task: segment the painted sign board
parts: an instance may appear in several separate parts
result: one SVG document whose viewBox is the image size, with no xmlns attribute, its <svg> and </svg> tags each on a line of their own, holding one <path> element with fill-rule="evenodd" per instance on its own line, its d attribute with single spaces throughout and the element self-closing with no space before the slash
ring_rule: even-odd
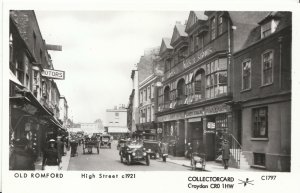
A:
<svg viewBox="0 0 300 193">
<path fill-rule="evenodd" d="M 41 74 L 42 76 L 54 79 L 60 79 L 64 80 L 65 78 L 65 73 L 64 71 L 56 70 L 47 69 L 43 69 L 42 73 Z"/>
</svg>

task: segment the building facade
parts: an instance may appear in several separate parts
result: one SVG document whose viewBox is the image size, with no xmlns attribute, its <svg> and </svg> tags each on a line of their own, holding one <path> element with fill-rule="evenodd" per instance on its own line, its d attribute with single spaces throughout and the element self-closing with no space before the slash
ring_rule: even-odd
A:
<svg viewBox="0 0 300 193">
<path fill-rule="evenodd" d="M 107 133 L 113 136 L 115 139 L 120 137 L 121 136 L 128 135 L 129 133 L 129 131 L 127 127 L 127 110 L 125 107 L 125 105 L 122 105 L 118 107 L 117 106 L 113 109 L 107 109 L 106 112 L 106 122 L 105 126 L 107 129 Z"/>
<path fill-rule="evenodd" d="M 45 41 L 42 37 L 34 11 L 27 10 L 25 11 L 18 11 L 12 10 L 10 14 L 9 49 L 10 53 L 9 60 L 10 77 L 9 90 L 10 126 L 10 147 L 12 151 L 14 147 L 14 143 L 17 139 L 24 138 L 28 138 L 30 147 L 35 153 L 37 159 L 42 155 L 42 151 L 47 140 L 56 136 L 65 134 L 65 130 L 58 120 L 60 114 L 59 109 L 59 101 L 60 93 L 54 80 L 42 76 L 41 72 L 44 68 L 53 69 L 53 65 Z"/>
<path fill-rule="evenodd" d="M 156 118 L 155 114 L 157 111 L 157 99 L 156 94 L 157 92 L 156 85 L 158 78 L 155 72 L 155 67 L 156 67 L 159 50 L 159 47 L 156 47 L 145 50 L 144 57 L 143 55 L 137 65 L 138 77 L 138 86 L 137 99 L 139 119 L 136 125 L 137 129 L 136 133 L 139 135 L 143 134 L 145 138 L 151 139 L 156 138 L 157 129 Z"/>
<path fill-rule="evenodd" d="M 249 34 L 248 40 L 241 50 L 234 53 L 234 79 L 233 83 L 234 115 L 236 117 L 234 126 L 241 129 L 235 134 L 238 138 L 242 147 L 242 152 L 251 167 L 258 167 L 273 171 L 290 171 L 291 147 L 291 12 L 271 12 L 256 21 L 257 25 L 252 28 Z"/>
</svg>

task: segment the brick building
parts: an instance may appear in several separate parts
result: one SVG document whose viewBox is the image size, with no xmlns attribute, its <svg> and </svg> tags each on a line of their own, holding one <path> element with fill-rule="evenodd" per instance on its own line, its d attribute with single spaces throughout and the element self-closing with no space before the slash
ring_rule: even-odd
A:
<svg viewBox="0 0 300 193">
<path fill-rule="evenodd" d="M 274 171 L 290 171 L 291 141 L 291 12 L 271 12 L 256 20 L 254 25 L 248 32 L 248 39 L 240 50 L 234 53 L 234 67 L 233 94 L 235 122 L 234 126 L 238 132 L 235 133 L 242 147 L 242 153 L 245 157 L 248 165 Z"/>
</svg>

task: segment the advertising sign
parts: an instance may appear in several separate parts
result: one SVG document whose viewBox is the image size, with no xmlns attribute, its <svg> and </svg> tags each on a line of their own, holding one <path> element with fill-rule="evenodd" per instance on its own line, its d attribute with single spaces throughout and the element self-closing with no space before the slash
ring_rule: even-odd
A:
<svg viewBox="0 0 300 193">
<path fill-rule="evenodd" d="M 64 71 L 56 70 L 47 69 L 43 69 L 42 73 L 41 74 L 42 76 L 54 79 L 60 79 L 64 80 L 65 78 L 65 73 Z"/>
</svg>

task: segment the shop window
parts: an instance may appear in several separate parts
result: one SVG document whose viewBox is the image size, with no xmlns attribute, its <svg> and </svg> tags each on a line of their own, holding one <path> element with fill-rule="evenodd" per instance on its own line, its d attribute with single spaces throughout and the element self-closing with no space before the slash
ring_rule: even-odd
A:
<svg viewBox="0 0 300 193">
<path fill-rule="evenodd" d="M 267 85 L 272 83 L 273 81 L 273 51 L 268 51 L 262 54 L 262 85 Z"/>
<path fill-rule="evenodd" d="M 216 21 L 215 17 L 211 19 L 211 40 L 214 40 L 216 37 Z"/>
<path fill-rule="evenodd" d="M 228 126 L 227 115 L 225 114 L 221 115 L 218 115 L 216 118 L 216 128 L 228 128 Z"/>
<path fill-rule="evenodd" d="M 254 153 L 254 165 L 262 166 L 265 167 L 266 162 L 265 158 L 265 154 L 261 153 Z"/>
<path fill-rule="evenodd" d="M 223 18 L 224 17 L 220 16 L 218 18 L 218 35 L 221 35 L 223 32 Z"/>
<path fill-rule="evenodd" d="M 251 61 L 252 60 L 249 59 L 245 60 L 242 64 L 242 90 L 250 89 L 251 87 Z"/>
<path fill-rule="evenodd" d="M 256 138 L 267 138 L 268 136 L 268 109 L 267 107 L 263 107 L 261 108 L 257 108 L 253 109 L 252 115 L 253 127 L 253 137 Z"/>
</svg>

